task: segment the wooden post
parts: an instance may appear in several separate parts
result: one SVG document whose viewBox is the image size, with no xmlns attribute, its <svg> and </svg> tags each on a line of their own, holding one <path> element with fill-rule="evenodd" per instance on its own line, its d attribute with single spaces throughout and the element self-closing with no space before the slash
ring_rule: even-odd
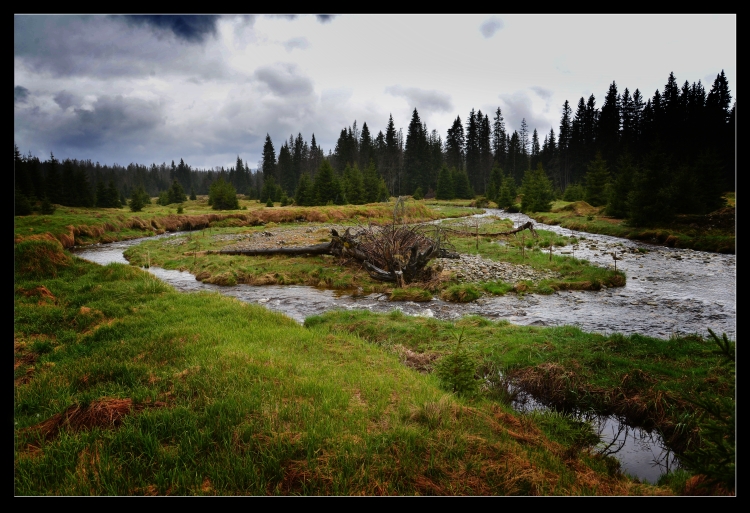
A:
<svg viewBox="0 0 750 513">
<path fill-rule="evenodd" d="M 550 244 L 549 251 L 549 259 L 551 263 L 552 257 L 551 259 L 552 255 L 552 250 L 553 246 L 551 242 Z"/>
</svg>

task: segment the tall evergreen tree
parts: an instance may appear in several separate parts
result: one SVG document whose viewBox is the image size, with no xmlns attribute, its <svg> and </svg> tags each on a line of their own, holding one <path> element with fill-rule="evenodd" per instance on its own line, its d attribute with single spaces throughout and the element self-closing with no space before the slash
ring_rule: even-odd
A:
<svg viewBox="0 0 750 513">
<path fill-rule="evenodd" d="M 494 160 L 503 168 L 506 164 L 507 140 L 505 124 L 503 116 L 500 107 L 498 107 L 493 118 L 493 152 Z"/>
<path fill-rule="evenodd" d="M 487 115 L 482 115 L 481 111 L 478 111 L 479 129 L 479 156 L 480 178 L 480 190 L 485 194 L 490 179 L 490 175 L 493 164 L 493 158 L 491 136 L 491 126 Z"/>
<path fill-rule="evenodd" d="M 558 150 L 560 167 L 561 185 L 564 190 L 571 181 L 570 168 L 571 163 L 570 152 L 570 146 L 572 135 L 572 111 L 568 101 L 566 100 L 563 106 L 563 111 L 559 128 L 558 145 Z"/>
<path fill-rule="evenodd" d="M 364 122 L 362 128 L 359 143 L 359 165 L 360 169 L 366 169 L 370 162 L 374 158 L 373 149 L 373 144 L 372 137 L 366 122 Z"/>
<path fill-rule="evenodd" d="M 472 109 L 467 120 L 465 134 L 466 139 L 465 143 L 466 159 L 465 157 L 466 167 L 466 171 L 469 178 L 469 183 L 474 190 L 482 190 L 481 178 L 480 159 L 479 124 L 476 112 Z"/>
<path fill-rule="evenodd" d="M 278 182 L 284 192 L 288 195 L 292 194 L 297 183 L 294 174 L 292 156 L 288 142 L 284 142 L 279 151 L 277 166 L 277 172 Z"/>
<path fill-rule="evenodd" d="M 398 135 L 393 120 L 392 115 L 389 115 L 389 119 L 384 138 L 385 145 L 384 150 L 382 172 L 385 179 L 391 195 L 396 195 L 400 194 L 400 190 L 398 190 L 397 183 L 399 171 L 399 146 Z"/>
<path fill-rule="evenodd" d="M 262 155 L 262 163 L 261 167 L 262 169 L 263 179 L 266 180 L 272 177 L 276 180 L 276 153 L 273 144 L 269 135 L 267 134 L 263 148 Z M 314 141 L 314 134 L 313 139 Z"/>
<path fill-rule="evenodd" d="M 596 141 L 596 145 L 601 153 L 604 160 L 609 162 L 613 162 L 619 152 L 619 148 L 621 124 L 621 106 L 616 83 L 613 81 L 609 88 L 602 107 L 598 122 Z"/>
<path fill-rule="evenodd" d="M 464 164 L 465 154 L 465 139 L 463 126 L 459 116 L 457 116 L 447 134 L 445 145 L 446 149 L 446 164 L 448 168 L 462 169 Z"/>
<path fill-rule="evenodd" d="M 416 108 L 415 108 L 407 131 L 404 154 L 404 172 L 407 183 L 407 191 L 411 192 L 415 191 L 417 187 L 421 187 L 424 192 L 429 186 L 429 176 L 428 172 L 429 158 L 429 147 L 425 131 L 420 119 Z"/>
</svg>

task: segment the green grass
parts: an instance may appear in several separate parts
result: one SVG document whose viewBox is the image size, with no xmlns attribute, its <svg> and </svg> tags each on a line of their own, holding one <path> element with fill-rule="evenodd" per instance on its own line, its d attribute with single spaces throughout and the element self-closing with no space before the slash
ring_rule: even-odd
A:
<svg viewBox="0 0 750 513">
<path fill-rule="evenodd" d="M 482 398 L 462 398 L 443 392 L 435 376 L 411 370 L 388 346 L 373 344 L 344 324 L 334 328 L 327 319 L 304 328 L 283 315 L 213 293 L 179 293 L 138 268 L 119 264 L 101 266 L 75 258 L 55 260 L 36 274 L 14 274 L 14 491 L 16 495 L 380 495 L 464 495 L 641 495 L 670 494 L 669 488 L 641 484 L 608 472 L 603 461 L 549 439 L 535 422 L 525 420 L 500 403 Z M 396 315 L 388 317 L 393 326 L 408 327 Z M 432 325 L 415 324 L 428 334 Z"/>
<path fill-rule="evenodd" d="M 574 230 L 607 235 L 674 247 L 722 253 L 735 253 L 735 229 L 734 214 L 725 209 L 707 216 L 678 216 L 670 223 L 647 228 L 630 226 L 626 220 L 613 218 L 603 215 L 602 208 L 592 207 L 584 202 L 573 202 L 555 201 L 550 212 L 537 213 L 531 214 L 535 221 L 551 225 L 557 225 Z M 734 193 L 728 193 L 725 197 L 729 209 L 734 208 Z"/>
<path fill-rule="evenodd" d="M 478 370 L 485 369 L 484 374 L 502 372 L 505 377 L 562 409 L 590 409 L 602 414 L 616 414 L 628 417 L 635 425 L 659 429 L 678 453 L 698 443 L 696 424 L 699 411 L 691 401 L 697 396 L 734 397 L 734 373 L 723 361 L 711 337 L 695 335 L 664 340 L 640 335 L 625 336 L 617 333 L 606 335 L 586 333 L 575 327 L 558 327 L 548 328 L 511 325 L 505 321 L 494 322 L 478 317 L 466 317 L 454 323 L 438 320 L 363 312 L 329 312 L 313 321 L 316 326 L 327 326 L 336 331 L 348 331 L 376 345 L 400 345 L 418 353 L 451 354 L 457 332 L 462 334 L 464 347 L 473 353 Z"/>
</svg>

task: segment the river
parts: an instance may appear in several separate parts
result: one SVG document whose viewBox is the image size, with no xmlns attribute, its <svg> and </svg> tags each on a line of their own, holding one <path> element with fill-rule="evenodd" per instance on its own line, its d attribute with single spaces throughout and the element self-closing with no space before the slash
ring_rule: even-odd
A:
<svg viewBox="0 0 750 513">
<path fill-rule="evenodd" d="M 660 338 L 668 338 L 673 335 L 698 334 L 706 336 L 708 327 L 721 336 L 723 332 L 734 341 L 736 333 L 736 256 L 657 246 L 615 237 L 585 233 L 535 222 L 536 229 L 547 230 L 578 239 L 577 244 L 555 249 L 556 253 L 583 259 L 604 267 L 615 265 L 627 275 L 626 286 L 595 291 L 561 291 L 550 295 L 488 296 L 467 304 L 446 302 L 436 298 L 428 302 L 390 302 L 385 294 L 356 295 L 304 286 L 258 286 L 241 285 L 227 287 L 201 283 L 190 273 L 151 267 L 148 271 L 179 290 L 188 292 L 203 290 L 215 291 L 283 313 L 302 323 L 306 317 L 334 309 L 366 309 L 377 312 L 400 310 L 407 314 L 454 320 L 465 315 L 478 315 L 495 320 L 505 319 L 514 324 L 543 326 L 574 325 L 588 332 L 633 334 L 637 333 Z M 617 419 L 611 417 L 589 419 L 598 430 L 606 447 L 601 449 L 618 458 L 624 471 L 652 484 L 663 473 L 678 466 L 673 454 L 664 449 L 657 435 L 626 426 Z M 104 265 L 113 262 L 128 263 L 122 252 L 145 239 L 74 248 L 73 253 L 82 258 Z M 492 215 L 512 219 L 517 227 L 530 219 L 523 214 L 511 214 L 495 209 L 485 209 L 483 216 Z M 157 237 L 181 237 L 183 234 L 165 234 Z"/>
</svg>

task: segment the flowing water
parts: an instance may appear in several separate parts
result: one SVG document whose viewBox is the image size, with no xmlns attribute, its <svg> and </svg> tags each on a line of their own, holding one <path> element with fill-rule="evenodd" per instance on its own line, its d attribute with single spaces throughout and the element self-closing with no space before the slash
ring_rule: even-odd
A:
<svg viewBox="0 0 750 513">
<path fill-rule="evenodd" d="M 698 334 L 706 336 L 708 327 L 720 335 L 725 332 L 731 340 L 736 337 L 736 256 L 650 245 L 610 236 L 592 234 L 536 223 L 536 229 L 547 230 L 579 239 L 577 244 L 555 249 L 555 253 L 569 255 L 605 267 L 616 267 L 627 275 L 626 286 L 595 291 L 562 291 L 549 295 L 513 295 L 484 297 L 467 304 L 446 302 L 436 298 L 427 302 L 390 302 L 387 295 L 344 293 L 304 286 L 259 286 L 239 285 L 229 287 L 200 283 L 190 273 L 151 267 L 148 271 L 181 291 L 215 291 L 283 313 L 302 323 L 306 317 L 334 309 L 366 309 L 376 312 L 386 312 L 398 309 L 406 314 L 453 320 L 465 315 L 478 315 L 495 320 L 505 319 L 514 324 L 543 326 L 574 325 L 588 332 L 633 334 L 637 333 L 660 338 L 668 338 L 673 335 Z M 624 471 L 652 483 L 664 472 L 677 466 L 674 456 L 662 447 L 660 439 L 654 434 L 628 427 L 616 418 L 590 418 L 605 443 L 601 451 L 613 453 L 620 461 Z M 73 252 L 82 258 L 105 265 L 111 262 L 128 263 L 122 254 L 128 247 L 140 243 L 143 239 L 75 248 Z M 512 219 L 517 227 L 530 219 L 523 214 L 510 214 L 500 210 L 488 209 L 481 216 L 493 215 Z M 181 237 L 181 234 L 165 234 L 157 237 Z"/>
</svg>

